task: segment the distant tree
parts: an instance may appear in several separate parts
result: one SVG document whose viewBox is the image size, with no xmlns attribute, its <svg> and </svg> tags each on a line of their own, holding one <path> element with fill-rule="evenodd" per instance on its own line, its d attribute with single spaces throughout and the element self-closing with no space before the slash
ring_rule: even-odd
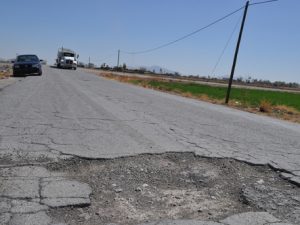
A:
<svg viewBox="0 0 300 225">
<path fill-rule="evenodd" d="M 106 65 L 106 63 L 102 63 L 104 64 L 101 64 L 100 68 L 103 69 L 105 69 Z"/>
<path fill-rule="evenodd" d="M 126 71 L 127 67 L 125 63 L 124 62 L 122 67 L 124 71 L 125 69 Z"/>
<path fill-rule="evenodd" d="M 252 78 L 251 77 L 250 75 L 246 80 L 246 83 L 251 83 Z"/>
<path fill-rule="evenodd" d="M 242 83 L 243 81 L 243 77 L 238 77 L 237 80 L 237 82 Z"/>
<path fill-rule="evenodd" d="M 139 70 L 140 73 L 145 73 L 146 72 L 146 68 L 144 67 L 140 67 Z"/>
<path fill-rule="evenodd" d="M 292 88 L 299 88 L 300 87 L 298 83 L 292 82 L 294 83 L 288 83 L 287 85 Z"/>
<path fill-rule="evenodd" d="M 78 67 L 83 67 L 84 69 L 85 65 L 83 62 L 82 62 L 78 62 Z"/>
<path fill-rule="evenodd" d="M 91 68 L 95 68 L 95 64 L 93 63 L 88 63 L 86 67 Z"/>
<path fill-rule="evenodd" d="M 279 81 L 275 81 L 273 84 L 273 86 L 278 87 L 282 87 L 286 86 L 285 82 Z"/>
</svg>

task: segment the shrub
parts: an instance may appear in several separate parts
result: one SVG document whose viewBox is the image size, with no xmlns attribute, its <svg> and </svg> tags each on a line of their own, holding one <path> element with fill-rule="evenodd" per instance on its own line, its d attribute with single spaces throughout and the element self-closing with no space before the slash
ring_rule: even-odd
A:
<svg viewBox="0 0 300 225">
<path fill-rule="evenodd" d="M 272 105 L 269 101 L 265 100 L 262 100 L 260 103 L 259 107 L 259 111 L 262 112 L 268 113 L 272 111 Z"/>
</svg>

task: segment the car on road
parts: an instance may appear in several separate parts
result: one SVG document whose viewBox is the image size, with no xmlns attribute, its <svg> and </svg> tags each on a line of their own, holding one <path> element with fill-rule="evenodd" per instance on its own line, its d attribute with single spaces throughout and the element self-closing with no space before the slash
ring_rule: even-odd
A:
<svg viewBox="0 0 300 225">
<path fill-rule="evenodd" d="M 16 76 L 23 76 L 33 74 L 42 75 L 42 67 L 39 58 L 35 55 L 18 55 L 14 62 L 13 67 L 13 75 Z"/>
</svg>

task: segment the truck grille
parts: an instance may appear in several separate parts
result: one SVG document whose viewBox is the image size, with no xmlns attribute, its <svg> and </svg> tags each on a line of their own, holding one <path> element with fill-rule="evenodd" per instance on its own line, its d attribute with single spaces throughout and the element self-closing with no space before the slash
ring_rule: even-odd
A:
<svg viewBox="0 0 300 225">
<path fill-rule="evenodd" d="M 66 64 L 73 64 L 73 60 L 66 60 Z"/>
</svg>

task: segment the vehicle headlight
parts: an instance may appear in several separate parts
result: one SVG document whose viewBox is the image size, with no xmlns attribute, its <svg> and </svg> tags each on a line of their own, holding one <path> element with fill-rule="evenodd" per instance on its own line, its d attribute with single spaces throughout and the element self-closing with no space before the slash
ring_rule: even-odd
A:
<svg viewBox="0 0 300 225">
<path fill-rule="evenodd" d="M 39 64 L 33 64 L 32 67 L 35 68 L 39 68 Z"/>
<path fill-rule="evenodd" d="M 60 62 L 64 62 L 63 58 L 62 60 L 61 58 Z"/>
<path fill-rule="evenodd" d="M 20 66 L 18 65 L 14 65 L 14 68 L 20 68 Z"/>
</svg>

